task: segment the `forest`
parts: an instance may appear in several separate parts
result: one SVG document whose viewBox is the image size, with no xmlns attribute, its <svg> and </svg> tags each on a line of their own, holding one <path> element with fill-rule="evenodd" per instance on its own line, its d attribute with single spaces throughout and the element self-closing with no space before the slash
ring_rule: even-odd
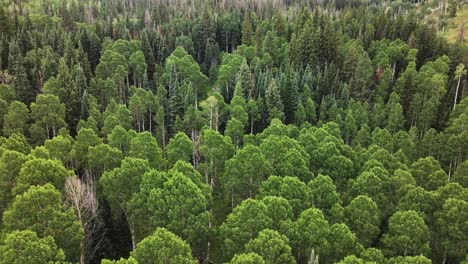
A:
<svg viewBox="0 0 468 264">
<path fill-rule="evenodd" d="M 468 0 L 88 0 L 0 0 L 0 264 L 70 263 L 135 264 L 372 264 L 468 264 L 468 77 L 468 39 L 464 36 Z"/>
</svg>

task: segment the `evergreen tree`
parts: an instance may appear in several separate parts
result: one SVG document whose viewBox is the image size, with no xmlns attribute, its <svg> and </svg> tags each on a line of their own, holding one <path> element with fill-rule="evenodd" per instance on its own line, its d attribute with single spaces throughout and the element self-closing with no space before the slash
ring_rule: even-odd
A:
<svg viewBox="0 0 468 264">
<path fill-rule="evenodd" d="M 280 93 L 280 89 L 278 88 L 276 80 L 272 79 L 269 84 L 265 92 L 265 100 L 268 111 L 268 120 L 270 121 L 275 118 L 277 118 L 281 120 L 283 120 L 284 116 L 283 109 L 284 109 Z"/>
<path fill-rule="evenodd" d="M 250 18 L 250 14 L 245 13 L 243 17 L 242 28 L 242 44 L 246 45 L 247 46 L 252 46 L 254 43 L 254 35 L 252 23 Z"/>
<path fill-rule="evenodd" d="M 19 56 L 16 58 L 16 62 L 15 73 L 16 74 L 15 85 L 16 93 L 18 97 L 21 101 L 26 103 L 28 105 L 32 102 L 33 102 L 36 96 L 36 92 L 34 88 L 32 86 L 29 79 L 25 68 L 23 62 L 21 55 L 17 55 Z"/>
</svg>

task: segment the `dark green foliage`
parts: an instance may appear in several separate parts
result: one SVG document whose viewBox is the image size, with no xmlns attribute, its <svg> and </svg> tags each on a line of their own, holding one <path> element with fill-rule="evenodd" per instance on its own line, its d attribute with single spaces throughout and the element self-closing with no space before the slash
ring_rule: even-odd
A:
<svg viewBox="0 0 468 264">
<path fill-rule="evenodd" d="M 388 0 L 282 1 L 143 1 L 2 0 L 0 6 L 0 217 L 0 263 L 39 263 L 46 262 L 101 263 L 391 263 L 464 263 L 467 254 L 468 120 L 467 78 L 468 52 L 459 20 L 467 6 L 460 1 L 392 1 Z"/>
</svg>

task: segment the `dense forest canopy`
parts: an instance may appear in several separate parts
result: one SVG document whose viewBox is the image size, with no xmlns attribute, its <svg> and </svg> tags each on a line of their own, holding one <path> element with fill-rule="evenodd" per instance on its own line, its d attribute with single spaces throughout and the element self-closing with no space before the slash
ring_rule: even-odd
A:
<svg viewBox="0 0 468 264">
<path fill-rule="evenodd" d="M 467 89 L 468 44 L 465 40 L 463 15 L 468 13 L 467 0 L 394 0 L 117 0 L 0 0 L 0 264 L 59 263 L 253 263 L 257 264 L 320 263 L 376 263 L 391 264 L 468 263 L 468 104 Z"/>
</svg>

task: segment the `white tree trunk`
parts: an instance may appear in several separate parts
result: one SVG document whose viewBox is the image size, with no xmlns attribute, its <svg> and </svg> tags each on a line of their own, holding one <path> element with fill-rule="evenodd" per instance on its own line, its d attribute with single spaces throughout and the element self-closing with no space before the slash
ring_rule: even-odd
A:
<svg viewBox="0 0 468 264">
<path fill-rule="evenodd" d="M 455 109 L 457 101 L 458 93 L 461 80 L 461 77 L 459 77 L 456 90 L 454 101 L 454 104 L 453 109 Z"/>
</svg>

